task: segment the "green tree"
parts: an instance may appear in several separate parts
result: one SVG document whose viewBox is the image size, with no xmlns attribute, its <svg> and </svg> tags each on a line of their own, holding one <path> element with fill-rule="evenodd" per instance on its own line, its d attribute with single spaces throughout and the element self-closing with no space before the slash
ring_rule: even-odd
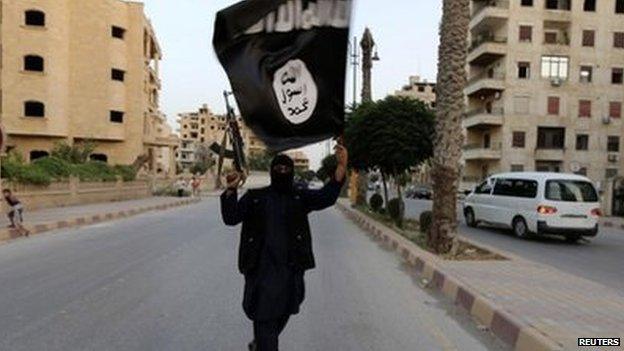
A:
<svg viewBox="0 0 624 351">
<path fill-rule="evenodd" d="M 89 157 L 93 152 L 96 147 L 96 143 L 90 140 L 85 140 L 87 141 L 76 143 L 70 145 L 65 142 L 59 142 L 55 144 L 51 152 L 51 156 L 65 161 L 73 164 L 84 163 L 88 161 Z"/>
<path fill-rule="evenodd" d="M 407 98 L 390 96 L 380 101 L 361 105 L 350 114 L 345 131 L 345 139 L 349 152 L 350 166 L 355 169 L 367 171 L 376 170 L 380 172 L 384 186 L 384 192 L 386 203 L 388 203 L 387 180 L 388 176 L 397 177 L 407 172 L 410 168 L 419 164 L 430 157 L 433 152 L 434 122 L 434 113 L 421 101 Z"/>
<path fill-rule="evenodd" d="M 465 99 L 464 90 L 467 79 L 465 65 L 467 54 L 467 45 L 470 17 L 470 0 L 443 0 L 443 13 L 440 31 L 436 113 L 436 135 L 432 174 L 433 182 L 433 223 L 428 234 L 428 246 L 437 253 L 449 253 L 454 246 L 457 229 L 456 203 L 460 168 L 461 149 L 463 142 L 461 122 L 465 107 Z"/>
<path fill-rule="evenodd" d="M 337 161 L 335 155 L 331 155 L 327 156 L 321 161 L 321 167 L 317 170 L 316 174 L 318 178 L 324 182 L 328 181 L 330 179 L 334 176 L 337 166 Z"/>
<path fill-rule="evenodd" d="M 248 158 L 248 163 L 250 170 L 255 171 L 259 171 L 268 172 L 273 158 L 275 154 L 268 151 L 264 152 L 254 153 L 250 154 Z"/>
</svg>

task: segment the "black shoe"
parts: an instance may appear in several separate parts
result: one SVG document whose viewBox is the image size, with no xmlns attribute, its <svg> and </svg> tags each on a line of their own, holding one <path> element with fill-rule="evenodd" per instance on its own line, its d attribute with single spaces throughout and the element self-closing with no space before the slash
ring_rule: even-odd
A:
<svg viewBox="0 0 624 351">
<path fill-rule="evenodd" d="M 253 341 L 252 342 L 248 344 L 248 347 L 249 351 L 255 351 L 257 350 L 257 346 L 255 340 Z"/>
</svg>

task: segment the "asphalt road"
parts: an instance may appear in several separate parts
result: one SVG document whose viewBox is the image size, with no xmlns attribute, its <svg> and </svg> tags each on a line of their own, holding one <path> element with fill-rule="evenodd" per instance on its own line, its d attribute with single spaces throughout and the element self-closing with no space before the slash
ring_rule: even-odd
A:
<svg viewBox="0 0 624 351">
<path fill-rule="evenodd" d="M 470 228 L 466 226 L 461 209 L 457 208 L 460 221 L 460 231 L 466 236 L 489 245 L 508 251 L 525 258 L 550 265 L 566 272 L 583 277 L 613 288 L 624 294 L 624 281 L 623 277 L 624 257 L 624 231 L 608 228 L 602 228 L 596 238 L 589 239 L 588 243 L 569 244 L 557 237 L 543 237 L 527 240 L 522 240 L 513 236 L 511 232 L 505 230 L 489 228 Z M 431 210 L 431 200 L 406 200 L 406 215 L 417 218 L 422 211 Z"/>
<path fill-rule="evenodd" d="M 244 350 L 251 337 L 251 324 L 241 312 L 242 280 L 236 270 L 237 228 L 225 228 L 219 220 L 217 201 L 213 198 L 196 205 L 164 212 L 155 212 L 127 219 L 69 231 L 61 231 L 14 241 L 0 246 L 0 350 L 63 350 L 215 350 L 219 351 Z M 294 317 L 285 332 L 282 344 L 284 350 L 396 351 L 411 350 L 499 350 L 504 348 L 487 333 L 479 331 L 463 312 L 454 309 L 437 296 L 421 289 L 393 254 L 383 250 L 333 209 L 312 216 L 313 229 L 318 268 L 307 275 L 307 299 L 300 314 Z"/>
</svg>

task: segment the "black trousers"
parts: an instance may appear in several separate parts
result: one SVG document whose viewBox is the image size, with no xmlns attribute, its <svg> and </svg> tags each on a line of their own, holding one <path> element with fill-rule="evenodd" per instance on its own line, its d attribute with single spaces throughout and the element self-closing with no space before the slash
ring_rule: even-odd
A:
<svg viewBox="0 0 624 351">
<path fill-rule="evenodd" d="M 254 337 L 257 351 L 278 351 L 279 343 L 279 336 L 285 328 L 290 316 L 288 315 L 279 319 L 268 321 L 254 321 Z"/>
</svg>

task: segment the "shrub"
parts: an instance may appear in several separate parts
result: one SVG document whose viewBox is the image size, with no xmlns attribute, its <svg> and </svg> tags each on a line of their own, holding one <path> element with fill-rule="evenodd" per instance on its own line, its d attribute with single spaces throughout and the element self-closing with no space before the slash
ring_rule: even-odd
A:
<svg viewBox="0 0 624 351">
<path fill-rule="evenodd" d="M 33 162 L 33 165 L 39 168 L 48 174 L 53 178 L 57 180 L 64 179 L 68 178 L 71 174 L 71 164 L 66 161 L 56 157 L 43 157 L 45 158 L 38 159 Z"/>
<path fill-rule="evenodd" d="M 401 199 L 397 198 L 393 198 L 388 202 L 387 209 L 390 216 L 393 220 L 397 226 L 402 227 L 405 207 L 404 203 Z"/>
<path fill-rule="evenodd" d="M 78 177 L 82 181 L 114 181 L 117 179 L 117 175 L 113 168 L 107 165 L 106 163 L 98 161 L 92 161 L 82 164 L 74 164 L 72 167 L 72 174 Z"/>
<path fill-rule="evenodd" d="M 369 203 L 372 210 L 376 212 L 379 212 L 383 205 L 383 197 L 379 194 L 373 194 L 370 198 Z"/>
<path fill-rule="evenodd" d="M 16 180 L 22 183 L 46 186 L 50 184 L 52 180 L 52 177 L 44 171 L 44 170 L 33 165 L 24 165 L 20 170 L 17 175 Z"/>
<path fill-rule="evenodd" d="M 420 214 L 419 220 L 420 226 L 420 231 L 425 234 L 429 233 L 431 227 L 433 222 L 433 218 L 432 213 L 431 211 L 425 211 Z"/>
<path fill-rule="evenodd" d="M 113 167 L 116 174 L 122 177 L 123 181 L 132 181 L 136 179 L 137 173 L 136 169 L 134 167 L 126 165 L 117 165 Z"/>
<path fill-rule="evenodd" d="M 95 150 L 96 146 L 94 142 L 90 141 L 87 141 L 82 143 L 77 143 L 71 146 L 64 142 L 60 142 L 55 145 L 51 153 L 51 156 L 61 159 L 70 163 L 83 163 L 87 162 L 89 155 Z"/>
</svg>

